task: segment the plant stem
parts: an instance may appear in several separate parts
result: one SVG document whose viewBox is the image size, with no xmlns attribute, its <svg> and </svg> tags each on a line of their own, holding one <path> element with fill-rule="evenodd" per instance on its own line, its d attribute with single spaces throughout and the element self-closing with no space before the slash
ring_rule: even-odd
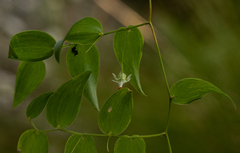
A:
<svg viewBox="0 0 240 153">
<path fill-rule="evenodd" d="M 163 62 L 161 55 L 161 54 L 158 43 L 157 38 L 155 33 L 154 28 L 152 24 L 152 22 L 149 22 L 150 27 L 153 35 L 156 46 L 157 49 L 160 62 L 160 63 L 164 77 L 164 78 L 166 85 L 168 93 L 168 97 L 171 98 L 170 95 L 170 89 L 168 83 L 166 74 Z"/>
<path fill-rule="evenodd" d="M 68 47 L 72 45 L 73 44 L 69 44 L 62 46 L 62 48 Z"/>
<path fill-rule="evenodd" d="M 169 137 L 167 132 L 166 135 L 167 141 L 168 143 L 169 153 L 172 153 L 172 150 Z"/>
<path fill-rule="evenodd" d="M 83 135 L 88 136 L 102 137 L 107 137 L 110 135 L 102 134 L 94 134 L 84 133 L 80 133 L 68 130 L 60 129 L 57 130 L 65 132 L 72 134 L 82 135 L 85 136 Z"/>
<path fill-rule="evenodd" d="M 137 135 L 129 136 L 125 135 L 121 136 L 117 136 L 117 137 L 128 138 L 148 138 L 157 137 L 165 135 L 165 132 L 162 133 L 149 135 Z"/>
<path fill-rule="evenodd" d="M 109 136 L 107 142 L 107 152 L 109 152 L 109 143 L 111 136 Z"/>
<path fill-rule="evenodd" d="M 142 26 L 149 24 L 149 22 L 147 22 L 137 25 L 129 27 L 122 29 L 120 29 L 112 31 L 106 33 L 102 33 L 104 34 L 101 36 L 103 36 L 114 33 L 121 31 L 123 31 L 134 28 Z"/>
<path fill-rule="evenodd" d="M 169 104 L 168 115 L 167 124 L 164 132 L 166 135 L 167 141 L 168 143 L 169 153 L 172 153 L 172 150 L 169 137 L 168 134 L 168 130 L 170 122 L 171 109 L 172 99 L 170 94 L 170 90 L 166 74 L 162 58 L 160 50 L 157 39 L 155 31 L 151 20 L 152 20 L 152 2 L 153 1 L 149 0 L 149 21 L 148 19 L 149 25 L 150 27 L 153 35 L 157 50 L 160 62 L 160 63 L 162 70 L 166 86 L 168 94 L 169 100 Z"/>
<path fill-rule="evenodd" d="M 32 121 L 31 119 L 29 120 L 31 124 L 36 131 L 40 131 L 38 129 Z"/>
<path fill-rule="evenodd" d="M 152 22 L 151 21 L 152 15 L 152 2 L 153 1 L 149 0 L 149 18 L 148 23 Z"/>
<path fill-rule="evenodd" d="M 51 130 L 46 130 L 43 132 L 57 131 L 57 130 L 68 133 L 72 134 L 83 135 L 88 136 L 103 137 L 109 137 L 109 135 L 105 134 L 96 134 L 84 133 L 80 133 L 73 131 L 61 129 L 55 129 Z M 146 138 L 157 137 L 165 135 L 165 132 L 162 133 L 149 135 L 135 135 L 131 136 L 125 135 L 111 136 L 112 137 L 131 138 Z"/>
<path fill-rule="evenodd" d="M 49 132 L 58 131 L 58 129 L 53 129 L 49 130 L 40 130 L 43 132 Z"/>
<path fill-rule="evenodd" d="M 172 101 L 171 103 L 172 99 L 170 97 L 169 101 L 169 105 L 168 114 L 167 124 L 165 130 L 166 134 L 167 133 L 170 123 L 171 109 Z"/>
</svg>

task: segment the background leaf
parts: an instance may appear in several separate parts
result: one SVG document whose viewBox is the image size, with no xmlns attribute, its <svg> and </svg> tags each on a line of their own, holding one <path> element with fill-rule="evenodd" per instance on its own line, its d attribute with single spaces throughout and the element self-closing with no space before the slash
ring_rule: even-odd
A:
<svg viewBox="0 0 240 153">
<path fill-rule="evenodd" d="M 224 95 L 230 99 L 235 107 L 236 109 L 236 107 L 233 101 L 228 95 L 223 92 L 218 88 L 212 84 L 206 81 L 200 79 L 192 78 L 186 78 L 181 80 L 176 83 L 171 87 L 170 92 L 171 97 L 175 97 L 172 100 L 173 103 L 180 104 L 188 104 L 196 100 L 200 99 L 210 92 L 215 92 Z"/>
<path fill-rule="evenodd" d="M 48 143 L 48 139 L 45 133 L 41 131 L 37 131 L 33 129 L 31 129 L 24 132 L 19 139 L 17 149 L 23 153 L 48 153 L 48 149 L 49 145 Z"/>
<path fill-rule="evenodd" d="M 145 153 L 146 147 L 146 145 L 143 139 L 141 138 L 119 138 L 115 144 L 114 149 L 114 153 Z"/>
<path fill-rule="evenodd" d="M 47 92 L 49 93 L 45 93 L 36 98 L 28 105 L 27 109 L 26 114 L 29 119 L 33 119 L 37 117 L 43 110 L 46 105 L 48 100 L 50 97 L 54 92 Z"/>
<path fill-rule="evenodd" d="M 46 72 L 45 65 L 43 61 L 33 62 L 28 62 L 22 61 L 24 62 L 21 62 L 18 68 L 17 73 L 15 87 L 15 91 L 13 105 L 14 108 L 20 104 L 30 93 L 32 93 L 43 80 L 46 74 Z"/>
<path fill-rule="evenodd" d="M 90 45 L 72 45 L 69 49 L 67 55 L 67 65 L 70 73 L 72 77 L 73 77 L 85 71 L 90 70 L 92 73 L 89 78 L 86 85 L 84 92 L 84 94 L 91 104 L 98 110 L 99 110 L 97 95 L 96 89 L 97 85 L 97 81 L 99 72 L 99 67 L 100 63 L 99 54 L 96 46 L 94 45 L 87 53 L 85 52 L 89 49 Z M 76 56 L 72 51 L 74 48 L 78 53 Z"/>
<path fill-rule="evenodd" d="M 143 95 L 145 95 L 141 87 L 140 83 L 139 72 L 139 68 L 142 55 L 142 49 L 144 41 L 141 32 L 138 28 L 132 28 L 132 29 L 116 32 L 114 36 L 114 50 L 122 69 L 127 76 L 131 74 L 132 74 L 130 82 L 134 87 L 137 91 Z M 118 30 L 122 29 L 126 29 L 122 27 Z"/>
<path fill-rule="evenodd" d="M 59 42 L 55 47 L 55 57 L 58 63 L 59 63 L 60 54 L 62 46 L 64 41 L 69 42 L 75 44 L 88 45 L 92 45 L 96 43 L 99 40 L 103 33 L 102 31 L 103 31 L 101 23 L 96 19 L 91 17 L 86 17 L 76 22 L 70 29 L 63 40 L 59 41 Z M 93 46 L 89 46 L 90 48 Z"/>
<path fill-rule="evenodd" d="M 112 95 L 105 103 L 100 111 L 98 123 L 100 128 L 102 132 L 111 136 L 112 135 L 117 135 L 123 132 L 127 127 L 130 123 L 131 119 L 132 107 L 133 109 L 132 91 L 128 91 L 128 88 L 124 88 L 120 90 L 119 90 Z"/>
<path fill-rule="evenodd" d="M 53 55 L 54 46 L 56 42 L 54 38 L 48 34 L 44 32 L 35 30 L 31 30 L 27 31 L 21 32 L 13 36 L 11 39 L 9 47 L 9 58 L 17 60 L 26 61 L 38 61 L 46 59 Z"/>
<path fill-rule="evenodd" d="M 93 138 L 90 136 L 73 135 L 68 139 L 68 140 L 65 147 L 65 152 L 63 153 L 97 153 L 97 152 Z"/>
<path fill-rule="evenodd" d="M 86 71 L 86 72 L 80 74 L 70 80 L 59 87 L 49 99 L 47 104 L 46 113 L 47 119 L 50 124 L 54 127 L 63 129 L 67 127 L 73 122 L 76 117 L 78 113 L 80 108 L 81 100 L 85 85 L 91 73 L 90 71 Z"/>
</svg>

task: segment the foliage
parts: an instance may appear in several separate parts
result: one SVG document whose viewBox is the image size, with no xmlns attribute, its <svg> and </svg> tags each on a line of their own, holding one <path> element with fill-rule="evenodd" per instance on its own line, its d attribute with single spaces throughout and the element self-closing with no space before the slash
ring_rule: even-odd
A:
<svg viewBox="0 0 240 153">
<path fill-rule="evenodd" d="M 228 95 L 212 84 L 206 81 L 195 78 L 186 78 L 179 81 L 170 88 L 169 87 L 158 43 L 151 20 L 152 12 L 152 5 L 151 0 L 149 0 L 150 9 L 150 13 L 148 22 L 133 26 L 123 27 L 111 32 L 103 33 L 102 26 L 99 21 L 91 17 L 87 17 L 80 20 L 73 25 L 62 40 L 56 42 L 54 38 L 48 34 L 43 32 L 34 30 L 21 32 L 13 36 L 10 42 L 9 49 L 9 58 L 22 61 L 19 66 L 17 74 L 13 107 L 17 107 L 28 95 L 34 91 L 44 78 L 46 73 L 44 60 L 50 57 L 54 54 L 57 62 L 60 63 L 60 55 L 62 48 L 69 47 L 67 55 L 67 65 L 72 78 L 63 84 L 54 92 L 44 93 L 32 101 L 27 108 L 26 115 L 32 124 L 34 129 L 28 130 L 21 135 L 18 145 L 18 149 L 25 153 L 33 153 L 31 152 L 43 153 L 48 152 L 48 140 L 45 133 L 52 131 L 60 131 L 73 134 L 68 140 L 65 147 L 65 153 L 71 152 L 87 152 L 92 153 L 97 152 L 93 137 L 108 137 L 107 147 L 111 137 L 119 137 L 114 148 L 114 153 L 144 153 L 146 149 L 146 145 L 143 138 L 165 136 L 168 143 L 170 153 L 172 152 L 168 131 L 172 103 L 177 104 L 189 104 L 211 92 L 215 92 L 228 97 L 236 108 L 234 102 Z M 123 84 L 129 81 L 140 94 L 145 96 L 140 83 L 139 68 L 142 55 L 142 49 L 144 41 L 141 31 L 137 28 L 144 25 L 149 25 L 152 32 L 159 56 L 161 66 L 168 93 L 169 101 L 169 108 L 168 121 L 165 130 L 161 133 L 150 135 L 135 135 L 131 136 L 125 135 L 119 135 L 130 125 L 133 106 L 132 90 L 126 88 L 122 88 Z M 114 73 L 114 82 L 119 83 L 119 90 L 114 93 L 105 103 L 101 109 L 99 109 L 97 94 L 96 90 L 100 63 L 98 50 L 95 44 L 98 40 L 104 36 L 115 32 L 113 44 L 115 53 L 121 68 L 118 78 Z M 98 125 L 103 134 L 80 133 L 71 131 L 65 129 L 72 124 L 79 112 L 83 94 L 97 111 L 99 111 Z M 54 129 L 50 130 L 39 130 L 31 120 L 35 118 L 40 114 L 46 106 L 46 115 L 48 122 Z"/>
</svg>

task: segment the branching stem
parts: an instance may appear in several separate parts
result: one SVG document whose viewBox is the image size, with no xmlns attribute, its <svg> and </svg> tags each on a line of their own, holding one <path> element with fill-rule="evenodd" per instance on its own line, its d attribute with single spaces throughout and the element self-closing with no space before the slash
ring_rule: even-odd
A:
<svg viewBox="0 0 240 153">
<path fill-rule="evenodd" d="M 160 50 L 157 39 L 155 31 L 151 20 L 152 18 L 152 2 L 153 1 L 149 0 L 149 21 L 148 19 L 149 25 L 150 27 L 153 35 L 157 50 L 160 62 L 160 63 L 162 70 L 162 71 L 164 78 L 167 90 L 169 99 L 169 106 L 168 113 L 167 124 L 164 132 L 166 135 L 167 141 L 168 143 L 169 153 L 173 153 L 172 152 L 170 141 L 168 134 L 168 130 L 170 122 L 171 109 L 172 99 L 170 94 L 170 90 L 166 74 L 162 58 Z"/>
<path fill-rule="evenodd" d="M 59 131 L 60 131 L 72 134 L 87 136 L 100 137 L 109 137 L 109 135 L 105 134 L 99 134 L 85 133 L 81 133 L 73 131 L 61 129 L 54 129 L 50 130 L 41 130 L 44 132 Z M 157 137 L 165 135 L 165 132 L 156 134 L 148 135 L 135 135 L 131 136 L 125 135 L 111 136 L 111 137 L 126 138 L 148 138 Z"/>
</svg>

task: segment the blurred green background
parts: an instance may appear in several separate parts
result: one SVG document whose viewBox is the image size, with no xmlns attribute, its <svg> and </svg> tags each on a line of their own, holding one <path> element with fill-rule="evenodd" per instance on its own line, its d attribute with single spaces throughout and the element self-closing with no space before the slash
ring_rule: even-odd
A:
<svg viewBox="0 0 240 153">
<path fill-rule="evenodd" d="M 20 62 L 8 59 L 8 47 L 11 37 L 16 33 L 27 30 L 39 30 L 49 33 L 58 41 L 63 38 L 73 23 L 87 16 L 94 17 L 102 23 L 104 32 L 115 30 L 122 26 L 135 25 L 148 20 L 148 0 L 41 0 L 0 0 L 0 111 L 0 153 L 17 153 L 17 143 L 19 136 L 25 131 L 32 128 L 26 117 L 25 112 L 28 104 L 35 98 L 45 92 L 54 91 L 63 83 L 70 79 L 65 60 L 66 49 L 62 50 L 60 66 L 53 57 L 44 61 L 46 65 L 47 75 L 43 82 L 24 102 L 15 109 L 12 108 L 14 89 L 17 67 Z M 240 0 L 203 0 L 199 1 L 193 0 L 153 0 L 153 17 L 152 21 L 156 29 L 170 86 L 182 78 L 194 77 L 203 79 L 212 83 L 221 89 L 231 97 L 239 108 L 240 77 Z M 202 99 L 186 106 L 173 105 L 169 134 L 174 153 L 240 153 L 240 110 L 235 110 L 229 99 L 221 95 L 211 93 Z M 134 90 L 134 107 L 131 124 L 123 134 L 131 135 L 136 134 L 141 135 L 159 133 L 163 131 L 167 121 L 168 99 L 163 77 L 150 29 L 146 26 L 140 28 L 145 38 L 145 42 L 140 70 L 140 77 L 143 90 L 149 96 L 143 97 Z M 96 44 L 99 50 L 101 61 L 100 74 L 98 82 L 98 95 L 100 107 L 117 89 L 117 84 L 112 81 L 112 73 L 119 74 L 120 67 L 114 54 L 112 43 L 114 35 L 106 35 Z M 80 132 L 100 133 L 97 122 L 98 114 L 84 97 L 78 117 L 68 129 Z M 62 153 L 69 134 L 60 132 L 47 133 L 50 145 L 49 153 Z M 144 139 L 147 145 L 147 153 L 168 153 L 167 143 L 164 137 Z M 52 129 L 46 120 L 44 111 L 37 119 L 33 120 L 40 129 Z M 106 153 L 106 138 L 94 138 L 99 153 Z M 113 153 L 113 148 L 116 138 L 110 140 L 110 153 Z M 133 89 L 130 84 L 126 84 L 129 88 Z"/>
</svg>

